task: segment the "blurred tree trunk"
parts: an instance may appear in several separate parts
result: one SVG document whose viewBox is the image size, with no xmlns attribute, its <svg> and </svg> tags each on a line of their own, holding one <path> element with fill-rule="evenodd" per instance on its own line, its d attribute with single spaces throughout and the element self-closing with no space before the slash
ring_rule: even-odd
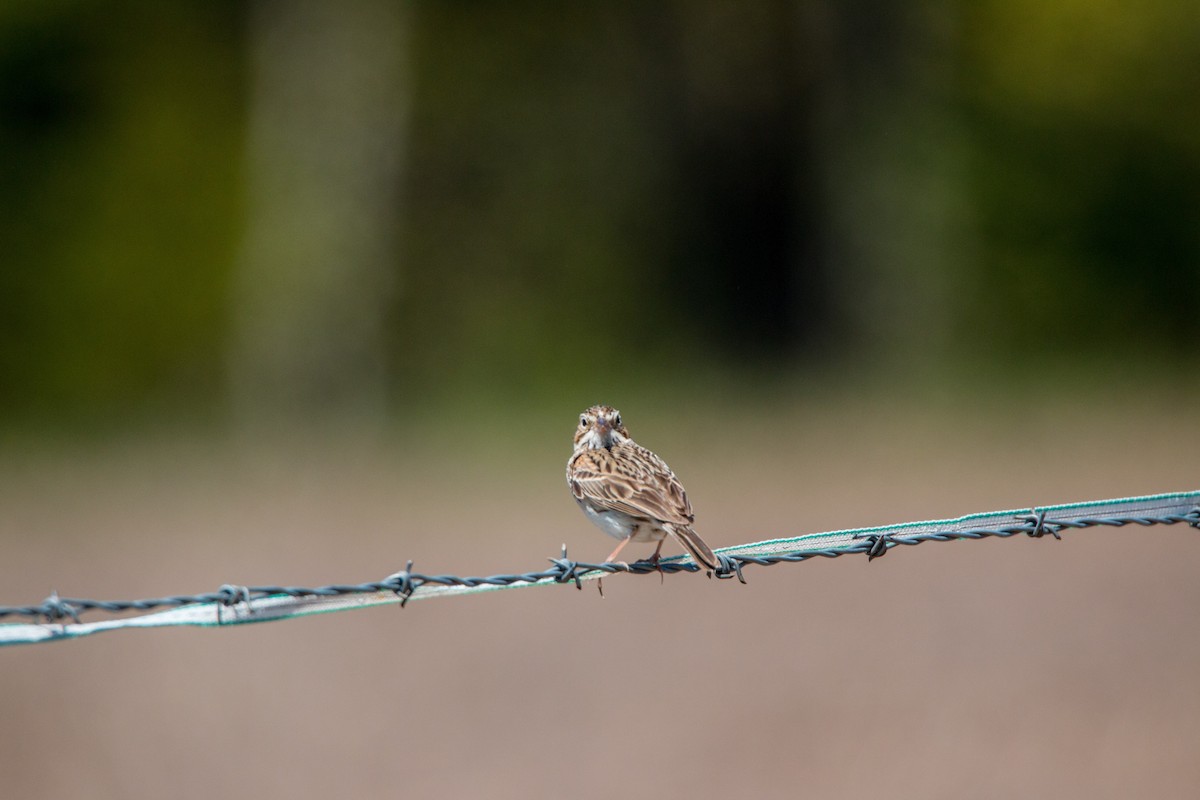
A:
<svg viewBox="0 0 1200 800">
<path fill-rule="evenodd" d="M 380 421 L 386 409 L 385 320 L 398 275 L 396 249 L 399 185 L 410 95 L 407 4 L 373 0 L 326 3 L 315 0 L 262 0 L 251 8 L 248 29 L 251 83 L 248 113 L 246 230 L 233 286 L 235 316 L 230 354 L 231 390 L 235 419 L 242 426 L 337 419 L 369 424 Z"/>
</svg>

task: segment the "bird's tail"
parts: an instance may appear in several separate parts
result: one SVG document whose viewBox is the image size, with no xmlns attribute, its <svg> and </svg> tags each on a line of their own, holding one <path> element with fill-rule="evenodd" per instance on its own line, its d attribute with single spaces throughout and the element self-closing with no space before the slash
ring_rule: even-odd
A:
<svg viewBox="0 0 1200 800">
<path fill-rule="evenodd" d="M 717 571 L 719 567 L 719 561 L 714 552 L 691 527 L 678 527 L 672 526 L 668 530 L 702 568 L 711 571 Z"/>
</svg>

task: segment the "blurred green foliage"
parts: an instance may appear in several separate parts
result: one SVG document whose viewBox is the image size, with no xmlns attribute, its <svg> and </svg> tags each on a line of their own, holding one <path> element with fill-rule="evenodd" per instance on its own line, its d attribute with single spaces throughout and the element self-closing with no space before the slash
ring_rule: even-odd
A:
<svg viewBox="0 0 1200 800">
<path fill-rule="evenodd" d="M 1186 3 L 1153 0 L 1135 8 L 1112 2 L 987 3 L 976 6 L 964 31 L 971 76 L 963 105 L 972 127 L 972 160 L 980 245 L 972 302 L 959 322 L 968 341 L 996 339 L 1011 350 L 1115 351 L 1128 356 L 1147 351 L 1194 357 L 1198 343 L 1193 302 L 1200 294 L 1200 103 L 1200 26 Z M 1035 324 L 1013 325 L 1011 316 L 986 313 L 998 298 L 1014 316 Z"/>
<path fill-rule="evenodd" d="M 1040 357 L 1140 356 L 1196 363 L 1194 305 L 1200 286 L 1200 24 L 1185 0 L 1056 3 L 943 1 L 910 5 L 760 3 L 746 9 L 714 2 L 551 7 L 506 3 L 416 4 L 410 19 L 411 111 L 398 218 L 397 284 L 386 350 L 398 402 L 415 403 L 484 386 L 536 395 L 581 390 L 607 372 L 630 384 L 754 367 L 783 376 L 812 363 L 863 365 L 909 360 L 919 350 L 940 361 L 1023 362 Z M 232 285 L 242 231 L 248 84 L 246 4 L 208 1 L 90 3 L 12 2 L 0 10 L 0 409 L 7 417 L 102 418 L 146 409 L 218 406 L 224 393 Z M 919 226 L 926 205 L 941 223 Z"/>
<path fill-rule="evenodd" d="M 110 4 L 61 2 L 12 4 L 0 17 L 0 237 L 3 249 L 0 277 L 0 407 L 6 411 L 103 415 L 164 400 L 179 401 L 196 391 L 211 396 L 219 384 L 225 294 L 238 216 L 238 163 L 241 111 L 239 24 L 232 3 Z"/>
</svg>

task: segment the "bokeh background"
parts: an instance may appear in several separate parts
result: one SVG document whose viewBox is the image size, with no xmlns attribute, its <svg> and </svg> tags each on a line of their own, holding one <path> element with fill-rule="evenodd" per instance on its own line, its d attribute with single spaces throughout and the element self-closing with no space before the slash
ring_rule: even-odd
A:
<svg viewBox="0 0 1200 800">
<path fill-rule="evenodd" d="M 635 437 L 664 454 L 690 489 L 702 534 L 714 545 L 994 509 L 1195 488 L 1200 346 L 1200 22 L 1189 2 L 810 2 L 624 4 L 108 2 L 16 0 L 0 9 L 0 604 L 34 603 L 49 593 L 114 599 L 211 590 L 226 582 L 315 584 L 379 579 L 413 558 L 419 571 L 487 574 L 539 568 L 565 541 L 578 559 L 600 559 L 611 545 L 579 515 L 561 482 L 575 416 L 594 401 L 619 405 Z M 440 601 L 240 629 L 121 633 L 0 653 L 0 774 L 14 797 L 338 796 L 388 793 L 707 796 L 1191 797 L 1200 779 L 1200 646 L 1192 530 L 1152 529 L 907 549 L 875 563 L 852 559 L 748 571 L 749 586 L 685 577 L 608 580 L 605 599 L 565 587 Z"/>
</svg>

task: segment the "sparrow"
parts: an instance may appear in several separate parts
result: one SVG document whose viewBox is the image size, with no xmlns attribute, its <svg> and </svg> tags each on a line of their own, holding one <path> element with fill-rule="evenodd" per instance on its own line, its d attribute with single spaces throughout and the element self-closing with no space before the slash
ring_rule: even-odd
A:
<svg viewBox="0 0 1200 800">
<path fill-rule="evenodd" d="M 651 560 L 657 562 L 666 536 L 670 534 L 703 569 L 716 572 L 720 563 L 713 551 L 693 529 L 694 515 L 685 490 L 669 466 L 655 453 L 633 441 L 623 423 L 620 412 L 611 406 L 596 405 L 581 413 L 574 437 L 574 448 L 566 469 L 566 480 L 573 496 L 589 520 L 606 533 L 621 541 L 605 561 L 612 562 L 630 541 L 659 543 Z"/>
</svg>

